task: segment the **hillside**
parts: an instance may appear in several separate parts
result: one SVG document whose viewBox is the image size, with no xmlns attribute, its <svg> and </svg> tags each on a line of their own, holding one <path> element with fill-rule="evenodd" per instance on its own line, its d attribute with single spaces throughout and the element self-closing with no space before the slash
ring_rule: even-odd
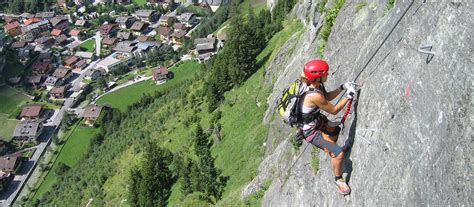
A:
<svg viewBox="0 0 474 207">
<path fill-rule="evenodd" d="M 170 194 L 163 203 L 169 206 L 380 206 L 414 205 L 469 206 L 473 203 L 469 182 L 472 165 L 472 78 L 473 19 L 474 5 L 461 2 L 424 3 L 419 1 L 299 0 L 283 21 L 281 30 L 271 35 L 256 57 L 256 68 L 244 76 L 238 71 L 226 70 L 229 58 L 216 56 L 215 61 L 193 68 L 195 72 L 164 90 L 150 92 L 133 104 L 110 110 L 99 124 L 99 133 L 91 139 L 91 146 L 87 156 L 58 178 L 51 191 L 26 205 L 91 206 L 133 206 L 143 204 L 130 199 L 145 200 L 147 195 L 137 192 L 164 192 Z M 282 123 L 274 109 L 283 89 L 300 74 L 305 61 L 322 57 L 329 61 L 331 69 L 327 88 L 335 88 L 345 81 L 354 80 L 364 84 L 338 143 L 350 142 L 354 147 L 345 160 L 343 170 L 353 192 L 345 197 L 339 195 L 334 184 L 328 156 L 305 143 L 297 149 L 290 141 L 295 131 Z M 217 193 L 210 196 L 205 182 L 196 182 L 202 172 L 208 172 L 218 178 Z M 172 173 L 166 184 L 171 186 L 168 193 L 165 186 L 148 189 L 157 182 L 145 183 L 143 177 Z M 222 93 L 223 99 L 211 103 L 209 96 L 209 83 L 230 87 Z M 218 78 L 221 72 L 242 75 L 241 83 L 235 85 L 229 77 Z M 432 45 L 433 57 L 421 53 L 417 50 L 424 45 Z M 276 8 L 277 0 L 267 0 L 269 7 Z M 163 169 L 154 173 L 148 173 L 154 169 Z"/>
<path fill-rule="evenodd" d="M 259 174 L 242 193 L 243 197 L 265 189 L 262 206 L 378 206 L 413 205 L 470 206 L 473 202 L 470 183 L 472 167 L 472 116 L 473 103 L 472 96 L 473 38 L 473 4 L 462 2 L 445 2 L 397 1 L 393 8 L 389 1 L 383 4 L 378 1 L 345 1 L 335 21 L 323 54 L 331 66 L 328 89 L 349 80 L 355 80 L 364 85 L 359 95 L 359 101 L 353 108 L 343 134 L 338 140 L 341 145 L 346 141 L 353 142 L 353 149 L 345 160 L 343 170 L 350 181 L 352 193 L 345 197 L 338 195 L 330 169 L 328 156 L 321 152 L 315 154 L 311 146 L 305 151 L 306 143 L 295 154 L 288 139 L 292 131 L 275 118 L 274 105 L 284 86 L 297 77 L 306 61 L 318 57 L 317 53 L 322 43 L 320 35 L 325 26 L 327 12 L 322 13 L 317 0 L 302 0 L 293 10 L 293 17 L 300 19 L 306 27 L 300 39 L 287 42 L 279 53 L 282 57 L 289 48 L 296 48 L 291 57 L 286 60 L 277 59 L 267 68 L 266 79 L 273 88 L 272 94 L 268 99 L 269 107 L 263 122 L 271 125 L 266 142 L 268 147 L 266 157 L 259 168 Z M 419 52 L 419 47 L 432 45 L 431 51 L 435 53 L 432 57 Z M 333 9 L 336 1 L 327 1 L 326 9 Z M 313 164 L 319 156 L 319 168 Z"/>
</svg>

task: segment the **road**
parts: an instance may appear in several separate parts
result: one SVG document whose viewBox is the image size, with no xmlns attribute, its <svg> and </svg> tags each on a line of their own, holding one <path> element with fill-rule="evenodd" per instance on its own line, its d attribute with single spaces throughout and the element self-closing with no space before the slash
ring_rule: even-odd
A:
<svg viewBox="0 0 474 207">
<path fill-rule="evenodd" d="M 74 99 L 69 97 L 64 100 L 63 106 L 59 110 L 55 110 L 54 114 L 50 118 L 44 126 L 44 130 L 38 139 L 39 144 L 36 146 L 36 150 L 32 157 L 28 160 L 22 163 L 22 168 L 19 173 L 15 175 L 7 190 L 0 194 L 0 206 L 11 206 L 13 202 L 14 202 L 30 176 L 33 172 L 41 156 L 43 155 L 51 141 L 51 138 L 57 131 L 66 111 L 71 108 L 74 102 Z M 85 76 L 85 72 L 93 68 L 99 60 L 95 61 L 90 63 L 89 66 L 80 73 L 79 77 L 72 81 L 71 84 L 72 86 L 70 90 L 75 91 L 80 91 L 80 84 Z"/>
<path fill-rule="evenodd" d="M 45 151 L 51 140 L 52 135 L 57 132 L 57 126 L 45 126 L 42 133 L 38 139 L 39 144 L 36 146 L 36 150 L 32 157 L 26 161 L 23 162 L 21 168 L 20 172 L 16 175 L 14 177 L 7 189 L 7 190 L 3 192 L 0 196 L 0 206 L 11 206 L 15 199 L 18 194 L 24 186 L 25 183 L 35 168 L 38 161 Z"/>
</svg>

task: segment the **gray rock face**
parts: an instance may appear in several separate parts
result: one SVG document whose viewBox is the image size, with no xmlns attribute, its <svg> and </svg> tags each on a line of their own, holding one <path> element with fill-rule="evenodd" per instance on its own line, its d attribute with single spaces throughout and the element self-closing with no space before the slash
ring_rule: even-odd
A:
<svg viewBox="0 0 474 207">
<path fill-rule="evenodd" d="M 321 20 L 316 10 L 317 0 L 303 0 L 294 8 L 292 16 L 301 19 L 305 26 L 305 32 L 298 38 L 290 38 L 266 72 L 267 84 L 274 85 L 273 94 L 268 98 L 269 108 L 263 121 L 270 127 L 267 143 L 266 157 L 259 168 L 260 174 L 242 191 L 242 198 L 258 190 L 266 178 L 273 180 L 263 199 L 263 206 L 340 206 L 344 205 L 359 206 L 428 206 L 472 206 L 472 161 L 473 135 L 472 131 L 473 109 L 472 80 L 474 64 L 474 23 L 474 4 L 461 1 L 449 2 L 397 1 L 397 5 L 388 14 L 384 12 L 385 4 L 375 0 L 358 10 L 357 0 L 347 0 L 337 18 L 327 45 L 325 56 L 331 67 L 331 75 L 327 84 L 329 89 L 349 80 L 356 80 L 364 85 L 359 95 L 358 103 L 354 105 L 343 133 L 339 138 L 340 145 L 347 141 L 353 142 L 353 148 L 345 160 L 343 169 L 352 189 L 351 195 L 344 197 L 338 194 L 330 168 L 329 157 L 323 153 L 319 153 L 320 167 L 317 172 L 311 168 L 311 145 L 298 157 L 305 148 L 306 142 L 296 153 L 288 142 L 293 130 L 284 125 L 275 114 L 275 103 L 284 88 L 301 73 L 303 64 L 308 60 L 317 57 L 315 52 L 318 45 L 315 40 Z M 427 54 L 419 53 L 419 47 L 432 44 L 433 57 L 427 61 Z M 286 58 L 285 54 L 291 47 L 295 47 L 294 54 Z"/>
</svg>

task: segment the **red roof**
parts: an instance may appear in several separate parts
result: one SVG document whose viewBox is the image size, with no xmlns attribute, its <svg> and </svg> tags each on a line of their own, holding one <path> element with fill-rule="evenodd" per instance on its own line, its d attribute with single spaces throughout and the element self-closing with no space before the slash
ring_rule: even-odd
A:
<svg viewBox="0 0 474 207">
<path fill-rule="evenodd" d="M 31 18 L 29 19 L 25 21 L 24 20 L 24 25 L 27 26 L 31 24 L 36 23 L 41 21 L 41 19 L 37 18 Z"/>
<path fill-rule="evenodd" d="M 37 71 L 35 72 L 46 73 L 49 69 L 49 67 L 50 63 L 48 62 L 37 62 L 32 65 L 32 70 Z"/>
<path fill-rule="evenodd" d="M 63 94 L 65 91 L 65 86 L 56 86 L 54 87 L 50 90 L 51 95 L 52 94 Z"/>
<path fill-rule="evenodd" d="M 37 117 L 39 116 L 42 109 L 43 105 L 39 104 L 33 104 L 31 105 L 30 105 L 23 107 L 22 111 L 20 116 L 21 118 L 26 117 L 28 118 Z"/>
<path fill-rule="evenodd" d="M 53 29 L 50 34 L 53 36 L 60 36 L 62 32 L 61 30 L 57 29 Z"/>
<path fill-rule="evenodd" d="M 4 27 L 6 31 L 11 31 L 9 30 L 14 29 L 20 27 L 20 25 L 18 21 L 14 21 L 14 22 L 8 24 Z"/>
<path fill-rule="evenodd" d="M 64 60 L 64 64 L 70 66 L 74 64 L 78 61 L 79 61 L 79 58 L 75 56 L 69 56 L 68 58 L 67 56 Z"/>
<path fill-rule="evenodd" d="M 160 27 L 159 30 L 160 35 L 167 36 L 169 36 L 171 34 L 172 30 L 171 28 L 167 27 Z"/>
<path fill-rule="evenodd" d="M 71 36 L 78 36 L 81 32 L 81 30 L 77 29 L 72 29 L 69 34 Z"/>
<path fill-rule="evenodd" d="M 153 70 L 152 73 L 154 79 L 155 77 L 155 80 L 158 76 L 163 75 L 167 75 L 169 72 L 166 67 L 161 66 L 159 67 L 158 68 Z"/>
<path fill-rule="evenodd" d="M 105 24 L 101 26 L 100 26 L 99 30 L 102 35 L 108 35 L 111 31 L 111 30 L 115 28 L 117 26 L 114 24 Z"/>
<path fill-rule="evenodd" d="M 102 42 L 104 45 L 114 45 L 116 41 L 116 38 L 104 38 Z"/>
</svg>

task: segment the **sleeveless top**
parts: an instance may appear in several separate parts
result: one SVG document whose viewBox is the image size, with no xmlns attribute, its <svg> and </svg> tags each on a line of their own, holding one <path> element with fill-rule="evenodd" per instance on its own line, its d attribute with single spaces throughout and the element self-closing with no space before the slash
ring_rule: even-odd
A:
<svg viewBox="0 0 474 207">
<path fill-rule="evenodd" d="M 304 123 L 302 129 L 305 130 L 311 129 L 318 125 L 319 124 L 317 119 L 314 117 L 319 114 L 320 110 L 318 106 L 310 107 L 304 106 L 304 100 L 301 105 L 302 109 L 301 108 L 303 119 L 307 118 L 307 121 L 304 121 Z M 311 90 L 306 93 L 303 100 L 307 97 L 305 96 L 308 95 L 315 93 L 322 93 L 319 89 L 315 88 L 311 88 Z"/>
</svg>

